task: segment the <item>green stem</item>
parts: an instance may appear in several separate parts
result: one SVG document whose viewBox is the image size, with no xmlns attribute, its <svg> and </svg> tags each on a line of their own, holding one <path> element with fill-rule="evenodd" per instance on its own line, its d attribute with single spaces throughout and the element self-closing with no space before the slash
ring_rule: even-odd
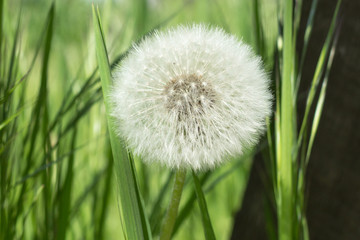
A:
<svg viewBox="0 0 360 240">
<path fill-rule="evenodd" d="M 166 216 L 163 223 L 160 236 L 160 240 L 169 240 L 171 237 L 172 233 L 175 223 L 182 192 L 185 180 L 186 175 L 186 171 L 184 170 L 178 170 L 176 173 L 174 186 L 169 206 Z"/>
<path fill-rule="evenodd" d="M 293 39 L 293 0 L 284 0 L 284 35 L 283 56 L 282 61 L 283 63 L 281 85 L 280 132 L 280 154 L 278 160 L 277 158 L 278 184 L 278 228 L 279 240 L 297 240 L 294 230 L 297 224 L 294 220 L 295 213 L 294 198 L 294 189 L 293 176 L 294 168 L 292 151 L 295 145 L 294 142 L 294 131 L 296 130 L 295 123 L 296 116 L 293 105 L 294 99 L 293 93 L 294 89 L 294 48 L 293 48 L 295 39 Z"/>
</svg>

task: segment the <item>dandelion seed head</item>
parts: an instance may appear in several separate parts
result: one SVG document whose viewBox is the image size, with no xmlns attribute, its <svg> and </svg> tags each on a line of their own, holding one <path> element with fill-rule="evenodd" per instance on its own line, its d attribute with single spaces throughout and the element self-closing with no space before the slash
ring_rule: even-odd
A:
<svg viewBox="0 0 360 240">
<path fill-rule="evenodd" d="M 167 97 L 164 103 L 166 107 L 170 113 L 173 111 L 177 112 L 178 118 L 180 122 L 180 120 L 189 121 L 188 117 L 189 118 L 195 117 L 193 116 L 197 114 L 196 110 L 200 109 L 204 109 L 205 99 L 210 102 L 215 102 L 215 94 L 214 90 L 210 87 L 202 84 L 201 77 L 193 74 L 190 75 L 186 76 L 182 75 L 169 81 L 164 88 L 163 94 Z"/>
<path fill-rule="evenodd" d="M 271 114 L 271 104 L 272 96 L 269 90 L 269 80 L 263 69 L 260 58 L 254 55 L 249 46 L 218 28 L 212 28 L 202 25 L 176 27 L 163 32 L 156 32 L 152 35 L 133 47 L 126 58 L 113 74 L 114 84 L 110 97 L 113 104 L 113 114 L 118 127 L 117 132 L 126 139 L 129 146 L 148 163 L 159 163 L 175 169 L 184 168 L 190 168 L 196 170 L 203 170 L 210 169 L 222 163 L 231 157 L 242 154 L 244 150 L 256 144 L 260 135 L 264 131 L 265 118 Z"/>
</svg>

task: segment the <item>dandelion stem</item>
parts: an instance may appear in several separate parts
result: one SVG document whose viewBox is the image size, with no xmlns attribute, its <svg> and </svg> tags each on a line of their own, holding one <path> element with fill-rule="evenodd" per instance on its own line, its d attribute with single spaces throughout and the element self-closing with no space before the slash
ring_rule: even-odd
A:
<svg viewBox="0 0 360 240">
<path fill-rule="evenodd" d="M 169 240 L 171 237 L 177 215 L 179 205 L 185 180 L 186 175 L 186 171 L 184 170 L 178 170 L 176 173 L 174 186 L 168 210 L 162 226 L 160 237 L 160 240 Z"/>
</svg>

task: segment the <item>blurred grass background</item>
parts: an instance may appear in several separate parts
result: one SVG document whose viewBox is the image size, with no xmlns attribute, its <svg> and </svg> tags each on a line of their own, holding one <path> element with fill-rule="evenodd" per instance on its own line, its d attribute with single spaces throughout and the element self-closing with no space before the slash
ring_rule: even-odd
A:
<svg viewBox="0 0 360 240">
<path fill-rule="evenodd" d="M 1 148 L 1 224 L 0 239 L 120 239 L 124 237 L 119 216 L 117 192 L 113 171 L 113 164 L 108 136 L 100 83 L 97 72 L 90 0 L 67 0 L 57 1 L 43 0 L 0 0 L 2 8 L 1 55 L 0 63 L 1 71 L 1 116 L 0 120 Z M 94 2 L 99 5 L 110 60 L 113 64 L 130 46 L 144 34 L 156 28 L 164 28 L 182 23 L 202 22 L 221 27 L 252 45 L 256 52 L 262 55 L 268 73 L 272 69 L 273 53 L 278 30 L 277 26 L 278 6 L 275 0 L 221 0 L 168 1 L 162 0 L 99 0 Z M 217 239 L 229 239 L 232 231 L 234 215 L 241 205 L 242 196 L 246 184 L 254 150 L 241 159 L 235 159 L 212 173 L 205 173 L 200 176 Z M 159 166 L 144 166 L 138 158 L 135 159 L 139 185 L 154 236 L 158 235 L 162 217 L 166 210 L 172 184 L 170 171 Z M 188 181 L 185 187 L 175 232 L 174 239 L 204 239 L 201 218 L 192 185 Z M 267 27 L 259 33 L 259 24 Z M 260 15 L 261 23 L 257 22 L 256 15 Z"/>
</svg>

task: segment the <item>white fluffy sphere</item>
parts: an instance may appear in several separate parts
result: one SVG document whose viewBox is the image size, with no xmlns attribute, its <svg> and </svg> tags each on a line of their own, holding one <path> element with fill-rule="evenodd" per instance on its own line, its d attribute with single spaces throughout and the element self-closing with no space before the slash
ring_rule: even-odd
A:
<svg viewBox="0 0 360 240">
<path fill-rule="evenodd" d="M 110 98 L 113 105 L 112 114 L 117 121 L 117 132 L 125 138 L 130 148 L 144 160 L 149 163 L 159 163 L 175 169 L 184 168 L 190 168 L 196 170 L 204 170 L 209 169 L 223 162 L 231 156 L 236 156 L 242 154 L 243 150 L 256 144 L 260 135 L 265 128 L 265 118 L 271 114 L 271 107 L 272 95 L 269 89 L 269 80 L 262 67 L 261 59 L 253 54 L 249 46 L 218 28 L 210 28 L 203 25 L 177 27 L 163 32 L 156 32 L 152 35 L 133 47 L 126 58 L 113 74 L 113 86 Z"/>
</svg>

